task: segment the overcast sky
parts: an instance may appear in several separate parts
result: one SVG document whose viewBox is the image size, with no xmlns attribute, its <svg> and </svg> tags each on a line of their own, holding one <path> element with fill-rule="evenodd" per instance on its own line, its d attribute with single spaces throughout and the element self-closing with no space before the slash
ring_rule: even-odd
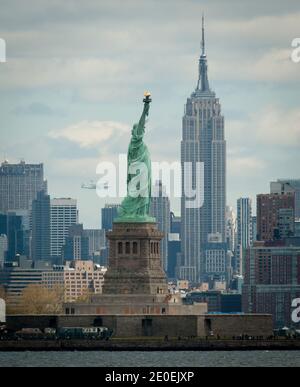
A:
<svg viewBox="0 0 300 387">
<path fill-rule="evenodd" d="M 102 202 L 96 195 L 95 191 L 81 190 L 81 183 L 97 179 L 96 166 L 100 161 L 115 160 L 119 152 L 126 153 L 131 127 L 141 113 L 143 92 L 150 89 L 153 97 L 146 138 L 154 161 L 177 161 L 180 157 L 181 122 L 186 100 L 196 86 L 201 34 L 201 16 L 204 11 L 206 20 L 206 42 L 210 85 L 220 99 L 225 120 L 227 147 L 228 204 L 234 206 L 239 196 L 250 196 L 254 200 L 257 193 L 269 192 L 269 181 L 284 177 L 300 178 L 300 107 L 300 63 L 292 63 L 291 56 L 293 39 L 300 36 L 300 4 L 298 0 L 274 1 L 204 0 L 59 0 L 1 0 L 0 25 L 0 38 L 5 39 L 7 46 L 7 63 L 0 63 L 0 108 L 1 126 L 0 159 L 6 158 L 13 162 L 22 158 L 29 162 L 44 162 L 51 197 L 73 197 L 79 199 L 80 219 L 88 227 L 99 227 Z M 173 202 L 175 211 L 179 211 L 178 203 Z"/>
</svg>

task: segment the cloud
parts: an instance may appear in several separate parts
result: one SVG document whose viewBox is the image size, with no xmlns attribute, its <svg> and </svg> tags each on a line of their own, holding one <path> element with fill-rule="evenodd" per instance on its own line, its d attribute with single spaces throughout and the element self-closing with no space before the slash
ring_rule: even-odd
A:
<svg viewBox="0 0 300 387">
<path fill-rule="evenodd" d="M 17 115 L 37 115 L 46 116 L 61 115 L 63 114 L 61 110 L 59 109 L 54 109 L 47 105 L 39 102 L 34 102 L 30 104 L 23 106 L 18 106 L 13 109 L 13 113 Z"/>
<path fill-rule="evenodd" d="M 280 108 L 268 107 L 267 109 L 261 112 L 257 121 L 256 134 L 257 140 L 269 145 L 276 145 L 281 147 L 285 146 L 294 148 L 300 146 L 300 109 L 292 110 L 285 110 Z"/>
<path fill-rule="evenodd" d="M 13 88 L 17 87 L 26 88 L 43 87 L 59 85 L 71 85 L 75 86 L 103 82 L 112 81 L 116 76 L 120 77 L 127 67 L 127 64 L 119 61 L 114 61 L 109 59 L 91 58 L 80 58 L 76 57 L 70 58 L 39 58 L 15 58 L 9 59 L 5 66 L 1 67 L 0 78 L 0 82 L 3 87 Z"/>
<path fill-rule="evenodd" d="M 257 150 L 258 147 L 263 148 L 268 148 L 276 146 L 281 148 L 285 147 L 294 148 L 300 146 L 300 109 L 284 109 L 282 106 L 268 105 L 256 113 L 249 114 L 247 120 L 234 120 L 227 122 L 226 127 L 231 139 L 231 143 L 234 144 L 234 149 L 228 151 L 232 153 L 237 151 L 237 144 L 247 144 L 248 149 L 251 147 Z M 240 146 L 240 150 L 246 150 L 245 146 Z"/>
<path fill-rule="evenodd" d="M 253 156 L 247 156 L 245 157 L 242 156 L 238 157 L 229 157 L 228 160 L 228 171 L 230 171 L 230 175 L 235 177 L 242 176 L 252 176 L 263 171 L 266 167 L 266 163 L 265 161 Z"/>
<path fill-rule="evenodd" d="M 57 140 L 62 139 L 67 140 L 74 143 L 78 145 L 82 148 L 91 148 L 99 147 L 109 141 L 113 140 L 113 142 L 122 138 L 124 134 L 128 134 L 131 128 L 126 124 L 118 122 L 108 121 L 83 121 L 64 128 L 60 130 L 52 131 L 49 132 L 49 137 Z"/>
<path fill-rule="evenodd" d="M 55 4 L 43 1 L 49 10 L 46 17 L 39 19 L 40 7 L 26 8 L 26 15 L 32 23 L 26 25 L 27 19 L 23 17 L 13 30 L 6 22 L 9 17 L 8 7 L 3 11 L 7 20 L 0 20 L 2 27 L 1 36 L 5 37 L 8 45 L 8 62 L 1 67 L 0 82 L 2 88 L 40 88 L 61 86 L 76 89 L 84 97 L 88 99 L 103 100 L 116 95 L 117 88 L 122 95 L 124 89 L 130 89 L 138 84 L 159 82 L 164 87 L 184 82 L 195 81 L 200 37 L 200 16 L 203 8 L 211 9 L 207 23 L 207 45 L 210 73 L 214 79 L 265 81 L 285 82 L 300 79 L 299 67 L 290 60 L 292 39 L 297 36 L 300 13 L 296 6 L 292 13 L 290 8 L 282 15 L 261 15 L 251 7 L 252 17 L 247 18 L 239 13 L 236 1 L 231 2 L 237 12 L 226 18 L 221 18 L 216 5 L 198 4 L 191 0 L 187 6 L 181 1 L 174 2 L 175 6 L 170 8 L 171 3 L 166 1 L 164 7 L 171 13 L 162 20 L 162 15 L 157 12 L 157 4 L 154 0 L 141 2 L 132 1 L 123 8 L 120 2 L 114 1 L 112 5 L 91 1 L 86 2 L 82 5 L 75 1 L 73 7 Z"/>
<path fill-rule="evenodd" d="M 44 162 L 50 185 L 63 195 L 68 195 L 74 177 L 74 196 L 91 194 L 80 190 L 80 183 L 94 178 L 96 164 L 101 160 L 110 161 L 120 153 L 126 153 L 132 123 L 137 119 L 141 93 L 148 88 L 153 92 L 153 106 L 146 138 L 153 160 L 171 160 L 180 158 L 181 121 L 184 103 L 196 84 L 201 34 L 201 15 L 204 10 L 206 17 L 206 41 L 210 84 L 216 91 L 225 112 L 226 138 L 228 145 L 228 191 L 233 203 L 238 196 L 264 191 L 271 176 L 298 175 L 299 114 L 295 108 L 299 92 L 296 87 L 300 80 L 300 65 L 290 61 L 292 39 L 299 35 L 300 3 L 293 0 L 262 2 L 258 0 L 239 1 L 207 0 L 126 0 L 100 1 L 28 0 L 24 2 L 13 0 L 2 3 L 0 17 L 0 36 L 7 41 L 7 61 L 0 69 L 1 118 L 3 123 L 1 147 L 8 158 L 23 156 L 29 161 Z M 98 221 L 97 212 L 88 200 L 84 200 L 81 211 L 91 208 L 89 217 L 84 217 L 87 224 Z M 50 135 L 45 139 L 45 133 L 50 129 Z"/>
<path fill-rule="evenodd" d="M 228 79 L 253 81 L 266 82 L 272 82 L 281 83 L 300 80 L 299 66 L 292 61 L 291 58 L 292 48 L 286 48 L 282 49 L 274 48 L 267 49 L 267 47 L 263 53 L 253 53 L 251 58 L 249 58 L 248 54 L 237 56 L 237 52 L 233 53 L 230 58 L 225 54 L 226 58 L 221 59 L 223 66 L 219 67 L 219 59 L 217 62 L 215 57 L 211 62 L 212 71 L 215 79 L 224 79 L 226 76 Z M 291 42 L 287 41 L 287 46 Z M 232 63 L 236 63 L 235 67 Z"/>
<path fill-rule="evenodd" d="M 56 178 L 64 178 L 73 179 L 79 181 L 86 179 L 87 181 L 92 178 L 96 175 L 96 168 L 99 162 L 98 158 L 90 158 L 86 157 L 81 159 L 75 158 L 53 159 L 51 164 L 48 168 L 48 173 L 52 176 Z M 79 188 L 79 182 L 78 185 Z"/>
</svg>

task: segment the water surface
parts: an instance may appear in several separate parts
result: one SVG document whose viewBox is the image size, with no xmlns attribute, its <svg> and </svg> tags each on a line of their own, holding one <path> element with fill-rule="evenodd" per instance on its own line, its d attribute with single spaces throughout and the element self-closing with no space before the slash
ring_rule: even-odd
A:
<svg viewBox="0 0 300 387">
<path fill-rule="evenodd" d="M 225 367 L 260 367 L 264 366 L 273 367 L 300 367 L 300 351 L 234 351 L 230 352 L 222 351 L 185 351 L 173 352 L 169 351 L 161 352 L 129 352 L 125 351 L 117 352 L 99 351 L 91 352 L 77 351 L 71 352 L 0 352 L 0 367 L 77 367 L 81 366 L 86 367 L 214 367 L 218 366 Z"/>
</svg>

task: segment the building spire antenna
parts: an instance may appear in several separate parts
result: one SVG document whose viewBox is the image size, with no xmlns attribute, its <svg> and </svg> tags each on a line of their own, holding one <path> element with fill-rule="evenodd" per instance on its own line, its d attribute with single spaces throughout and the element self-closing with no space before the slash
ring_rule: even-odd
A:
<svg viewBox="0 0 300 387">
<path fill-rule="evenodd" d="M 199 70 L 198 81 L 196 89 L 196 91 L 209 93 L 211 92 L 209 86 L 208 76 L 207 69 L 207 60 L 205 50 L 205 35 L 204 16 L 204 12 L 202 15 L 202 31 L 201 50 L 201 54 L 199 60 Z"/>
<path fill-rule="evenodd" d="M 201 41 L 202 56 L 206 55 L 205 54 L 205 37 L 204 22 L 204 12 L 202 15 L 202 43 Z"/>
</svg>

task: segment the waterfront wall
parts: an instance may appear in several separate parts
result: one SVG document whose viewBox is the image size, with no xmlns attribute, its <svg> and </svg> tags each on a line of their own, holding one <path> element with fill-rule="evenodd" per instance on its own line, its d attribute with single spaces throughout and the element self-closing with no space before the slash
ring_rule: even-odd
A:
<svg viewBox="0 0 300 387">
<path fill-rule="evenodd" d="M 128 339 L 114 339 L 107 341 L 91 340 L 59 340 L 55 341 L 49 340 L 29 340 L 7 341 L 0 341 L 0 351 L 71 351 L 75 350 L 82 351 L 104 350 L 113 351 L 186 351 L 190 350 L 195 351 L 229 351 L 270 350 L 300 350 L 300 340 L 210 340 L 171 340 L 167 341 L 163 340 L 141 338 L 132 340 Z"/>
<path fill-rule="evenodd" d="M 213 335 L 222 337 L 230 338 L 241 335 L 269 337 L 273 334 L 272 315 L 208 315 L 195 316 L 189 315 L 185 316 L 179 315 L 159 316 L 155 315 L 151 316 L 148 315 L 132 316 L 127 315 L 123 316 L 119 315 L 109 316 L 105 315 L 101 316 L 97 315 L 62 315 L 40 316 L 7 316 L 7 325 L 9 329 L 15 330 L 19 330 L 23 328 L 38 328 L 43 329 L 51 327 L 53 328 L 83 326 L 81 327 L 96 326 L 104 326 L 112 329 L 114 333 L 114 337 L 126 338 L 133 337 L 177 337 L 181 336 L 186 337 L 204 337 Z"/>
<path fill-rule="evenodd" d="M 246 335 L 256 337 L 259 336 L 267 337 L 272 335 L 273 329 L 273 321 L 271 315 L 256 314 L 254 315 L 248 314 L 246 315 L 208 315 L 205 320 L 206 326 L 206 331 L 211 330 L 214 334 L 223 337 L 230 337 Z"/>
</svg>

